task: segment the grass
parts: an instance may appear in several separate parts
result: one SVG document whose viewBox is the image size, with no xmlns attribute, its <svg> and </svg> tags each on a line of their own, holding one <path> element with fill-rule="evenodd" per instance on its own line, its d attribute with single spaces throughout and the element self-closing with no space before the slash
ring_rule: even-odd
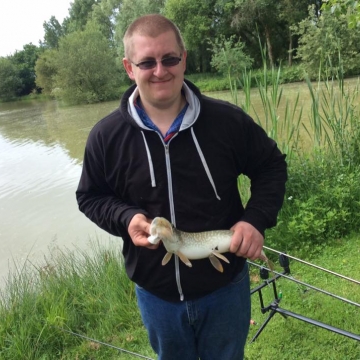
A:
<svg viewBox="0 0 360 360">
<path fill-rule="evenodd" d="M 315 326 L 291 317 L 284 319 L 280 314 L 276 314 L 270 321 L 256 341 L 252 343 L 248 342 L 246 349 L 246 356 L 247 360 L 258 359 L 304 359 L 309 360 L 334 359 L 358 360 L 360 356 L 360 342 Z M 279 306 L 293 312 L 350 332 L 360 335 L 360 326 L 359 307 L 341 301 L 286 279 L 278 279 L 277 284 L 277 290 L 282 292 L 283 296 Z M 309 259 L 314 264 L 355 279 L 359 281 L 359 275 L 360 266 L 358 260 L 360 254 L 359 243 L 359 236 L 357 235 L 341 241 L 334 241 L 319 254 Z M 300 263 L 290 259 L 291 277 L 360 304 L 360 285 L 340 278 Z M 253 294 L 252 303 L 252 318 L 259 324 L 250 328 L 249 340 L 251 339 L 270 313 L 262 314 L 257 294 Z M 269 305 L 274 299 L 272 288 L 268 287 L 263 291 L 265 306 Z M 257 271 L 253 270 L 252 275 L 253 280 L 259 278 Z M 282 269 L 278 264 L 277 268 L 280 272 Z"/>
<path fill-rule="evenodd" d="M 0 324 L 0 359 L 95 359 L 132 358 L 127 355 L 119 357 L 115 350 L 90 341 L 84 341 L 60 329 L 69 330 L 135 352 L 139 351 L 143 354 L 151 353 L 145 332 L 138 313 L 133 284 L 129 281 L 124 270 L 120 249 L 102 249 L 94 243 L 92 256 L 82 251 L 72 252 L 62 252 L 57 258 L 49 259 L 42 267 L 27 263 L 9 276 L 6 288 L 2 293 L 0 315 L 2 320 Z"/>
<path fill-rule="evenodd" d="M 67 330 L 155 359 L 155 355 L 151 350 L 137 307 L 133 284 L 128 279 L 124 270 L 120 249 L 101 247 L 94 242 L 92 256 L 80 250 L 62 252 L 56 258 L 48 259 L 43 266 L 28 263 L 9 276 L 7 287 L 1 294 L 0 311 L 0 359 L 134 359 L 134 355 L 124 353 L 93 341 L 77 337 L 61 329 Z M 249 343 L 268 313 L 262 315 L 257 293 L 252 295 L 252 318 L 259 324 L 251 327 L 246 350 L 246 359 L 347 359 L 359 359 L 360 342 L 327 331 L 292 318 L 285 319 L 277 313 L 255 342 Z M 314 291 L 285 279 L 279 279 L 276 286 L 283 294 L 280 306 L 286 309 L 348 331 L 358 333 L 360 326 L 359 308 Z M 343 241 L 334 242 L 319 255 L 310 259 L 315 264 L 356 279 L 360 271 L 358 237 L 354 236 Z M 351 283 L 291 260 L 290 265 L 292 277 L 354 301 L 360 303 L 359 285 Z M 263 291 L 265 306 L 273 301 L 272 288 L 266 287 Z M 257 268 L 251 267 L 252 288 L 260 284 Z M 281 272 L 281 268 L 277 263 L 277 269 Z"/>
<path fill-rule="evenodd" d="M 257 74 L 257 86 L 265 118 L 257 117 L 250 90 L 253 75 L 245 73 L 242 80 L 245 107 L 255 112 L 255 118 L 278 143 L 281 149 L 288 154 L 289 178 L 284 206 L 280 213 L 277 227 L 267 232 L 267 245 L 334 271 L 359 280 L 359 236 L 357 232 L 360 227 L 360 117 L 356 102 L 358 89 L 346 92 L 341 78 L 329 80 L 315 86 L 308 82 L 311 103 L 310 124 L 305 130 L 311 140 L 306 148 L 301 148 L 298 141 L 300 129 L 304 127 L 299 97 L 292 106 L 286 102 L 281 112 L 279 104 L 284 104 L 281 86 L 282 70 L 264 69 L 263 75 Z M 19 265 L 14 273 L 9 274 L 7 285 L 0 298 L 0 359 L 134 359 L 133 355 L 122 353 L 93 341 L 79 338 L 61 329 L 72 331 L 133 352 L 155 358 L 150 346 L 138 312 L 133 285 L 127 277 L 123 266 L 120 248 L 102 248 L 95 244 L 91 255 L 82 251 L 61 253 L 58 257 L 49 259 L 41 266 L 27 262 Z M 290 318 L 285 319 L 277 313 L 255 343 L 246 345 L 246 359 L 313 359 L 319 360 L 337 359 L 360 360 L 360 342 Z M 277 285 L 284 295 L 279 306 L 294 312 L 351 332 L 359 333 L 360 325 L 359 308 L 284 279 L 278 279 Z M 360 285 L 348 282 L 295 262 L 291 262 L 291 274 L 299 280 L 360 303 Z M 253 318 L 260 324 L 269 316 L 261 312 L 256 294 L 252 298 Z M 239 178 L 239 190 L 246 201 L 249 195 L 249 181 L 245 178 Z M 272 290 L 268 288 L 263 291 L 266 305 L 273 301 Z M 237 81 L 230 81 L 235 104 L 238 100 Z M 251 274 L 254 287 L 259 283 L 258 275 L 254 269 Z M 253 337 L 259 325 L 251 327 L 249 340 Z"/>
</svg>

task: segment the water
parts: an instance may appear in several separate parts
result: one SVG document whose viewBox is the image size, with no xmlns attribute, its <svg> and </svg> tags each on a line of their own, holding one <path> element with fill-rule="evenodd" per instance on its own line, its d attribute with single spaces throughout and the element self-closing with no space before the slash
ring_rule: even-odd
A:
<svg viewBox="0 0 360 360">
<path fill-rule="evenodd" d="M 102 243 L 117 242 L 121 245 L 121 239 L 113 237 L 99 228 L 79 212 L 75 197 L 75 193 L 81 172 L 81 163 L 87 135 L 94 124 L 102 117 L 117 107 L 119 102 L 111 102 L 103 104 L 62 108 L 54 101 L 43 102 L 17 103 L 0 104 L 0 285 L 5 283 L 9 270 L 22 265 L 26 259 L 37 264 L 44 262 L 44 256 L 64 248 L 71 249 L 76 247 L 86 249 L 93 239 Z"/>
<path fill-rule="evenodd" d="M 121 239 L 113 237 L 99 228 L 78 211 L 75 194 L 80 175 L 83 153 L 88 133 L 95 123 L 118 106 L 118 101 L 99 104 L 68 107 L 62 107 L 54 100 L 44 102 L 17 102 L 0 104 L 0 285 L 4 282 L 10 268 L 15 261 L 19 266 L 27 259 L 33 262 L 41 262 L 47 254 L 55 252 L 64 247 L 69 248 L 77 247 L 83 249 L 88 247 L 91 240 L 96 239 L 105 244 L 110 242 L 121 245 Z M 299 91 L 301 95 L 301 106 L 307 105 L 307 109 L 303 114 L 304 121 L 308 120 L 309 104 L 309 93 L 306 84 L 297 83 L 285 86 L 284 92 L 290 101 L 294 101 Z M 251 116 L 264 119 L 264 112 L 257 90 L 253 88 Z M 211 96 L 232 101 L 229 92 L 210 93 Z M 239 105 L 244 101 L 244 95 L 239 92 Z M 357 82 L 356 78 L 347 82 L 353 87 Z"/>
</svg>

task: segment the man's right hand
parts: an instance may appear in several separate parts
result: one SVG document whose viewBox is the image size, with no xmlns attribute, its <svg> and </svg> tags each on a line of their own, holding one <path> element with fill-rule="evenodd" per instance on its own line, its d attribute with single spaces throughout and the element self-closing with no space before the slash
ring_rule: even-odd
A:
<svg viewBox="0 0 360 360">
<path fill-rule="evenodd" d="M 159 244 L 152 244 L 147 240 L 150 235 L 150 228 L 151 220 L 146 218 L 143 214 L 135 214 L 131 220 L 128 227 L 128 232 L 135 246 L 141 246 L 145 247 L 149 249 L 154 249 L 158 248 Z"/>
</svg>

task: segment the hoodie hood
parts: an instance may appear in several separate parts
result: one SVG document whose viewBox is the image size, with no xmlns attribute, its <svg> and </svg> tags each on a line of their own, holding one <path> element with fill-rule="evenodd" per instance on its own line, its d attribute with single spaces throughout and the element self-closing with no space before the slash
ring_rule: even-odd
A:
<svg viewBox="0 0 360 360">
<path fill-rule="evenodd" d="M 195 123 L 200 113 L 201 105 L 200 97 L 201 95 L 198 89 L 185 79 L 184 81 L 182 89 L 185 95 L 185 97 L 188 103 L 188 107 L 185 114 L 181 125 L 180 130 L 181 131 L 190 127 Z M 120 110 L 124 116 L 125 115 L 127 120 L 142 129 L 147 130 L 153 130 L 144 125 L 137 112 L 134 104 L 136 99 L 139 95 L 139 91 L 137 86 L 133 84 L 123 95 L 120 106 Z"/>
</svg>

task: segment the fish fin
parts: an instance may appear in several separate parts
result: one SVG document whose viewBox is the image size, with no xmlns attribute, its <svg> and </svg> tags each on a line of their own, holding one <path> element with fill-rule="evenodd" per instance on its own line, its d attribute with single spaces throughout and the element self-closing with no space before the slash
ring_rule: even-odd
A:
<svg viewBox="0 0 360 360">
<path fill-rule="evenodd" d="M 260 259 L 266 263 L 268 267 L 271 271 L 273 273 L 273 277 L 275 277 L 275 272 L 274 274 L 275 267 L 274 263 L 268 258 L 263 250 L 262 249 L 261 254 L 259 258 Z"/>
<path fill-rule="evenodd" d="M 273 262 L 272 261 L 268 259 L 267 264 L 269 268 L 272 272 L 275 270 L 275 266 Z"/>
<path fill-rule="evenodd" d="M 259 259 L 264 260 L 262 261 L 267 261 L 268 258 L 267 257 L 263 249 L 262 248 L 261 253 L 259 257 Z"/>
<path fill-rule="evenodd" d="M 211 263 L 214 267 L 214 268 L 220 272 L 223 272 L 223 267 L 220 261 L 215 255 L 211 254 L 210 253 L 209 259 Z"/>
<path fill-rule="evenodd" d="M 162 261 L 162 264 L 163 266 L 167 264 L 170 260 L 173 254 L 169 252 L 167 252 L 164 257 Z"/>
<path fill-rule="evenodd" d="M 218 251 L 217 250 L 213 250 L 212 253 L 214 255 L 218 258 L 221 259 L 227 263 L 230 263 L 228 259 Z"/>
<path fill-rule="evenodd" d="M 176 254 L 180 259 L 183 263 L 189 267 L 192 267 L 192 265 L 188 258 L 183 254 L 181 252 L 177 252 Z"/>
</svg>

